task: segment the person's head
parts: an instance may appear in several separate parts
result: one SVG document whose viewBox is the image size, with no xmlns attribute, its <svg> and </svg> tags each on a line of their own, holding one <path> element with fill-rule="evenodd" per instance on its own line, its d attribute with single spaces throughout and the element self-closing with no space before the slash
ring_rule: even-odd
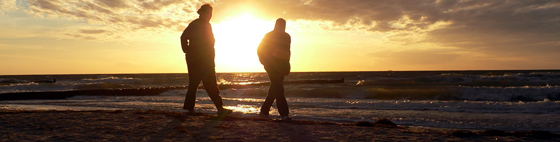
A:
<svg viewBox="0 0 560 142">
<path fill-rule="evenodd" d="M 199 18 L 207 21 L 211 21 L 210 20 L 212 17 L 212 11 L 213 9 L 211 5 L 209 4 L 205 4 L 200 7 L 200 9 L 196 12 L 199 14 Z"/>
<path fill-rule="evenodd" d="M 286 25 L 286 21 L 282 18 L 278 18 L 276 21 L 276 22 L 275 26 L 274 31 L 285 31 Z"/>
</svg>

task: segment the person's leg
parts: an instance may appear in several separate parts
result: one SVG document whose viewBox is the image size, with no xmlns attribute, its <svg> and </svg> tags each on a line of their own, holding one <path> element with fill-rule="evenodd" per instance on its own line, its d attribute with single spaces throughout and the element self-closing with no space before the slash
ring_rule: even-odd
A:
<svg viewBox="0 0 560 142">
<path fill-rule="evenodd" d="M 196 99 L 196 95 L 198 87 L 201 81 L 201 75 L 198 73 L 193 72 L 188 74 L 189 78 L 189 84 L 188 89 L 185 100 L 183 109 L 186 110 L 190 110 L 188 111 L 194 112 L 194 108 Z"/>
<path fill-rule="evenodd" d="M 268 74 L 271 81 L 271 85 L 270 85 L 268 93 L 266 98 L 261 107 L 261 111 L 260 114 L 267 115 L 269 115 L 269 112 L 274 101 L 276 97 L 276 93 L 275 93 L 276 88 L 274 85 L 276 82 L 273 81 L 272 77 L 274 73 L 271 72 L 274 71 L 265 67 L 266 71 L 267 69 L 267 74 Z"/>
<path fill-rule="evenodd" d="M 204 75 L 202 80 L 204 87 L 208 94 L 208 95 L 214 103 L 219 112 L 220 111 L 223 109 L 223 102 L 221 97 L 219 93 L 221 93 L 220 92 L 217 85 L 215 71 L 212 71 L 208 72 Z"/>
<path fill-rule="evenodd" d="M 269 112 L 273 103 L 275 99 L 275 96 L 273 92 L 272 91 L 274 90 L 272 86 L 270 86 L 267 97 L 266 98 L 262 106 L 261 105 L 261 109 L 260 114 L 267 115 L 269 115 Z"/>
<path fill-rule="evenodd" d="M 273 91 L 276 102 L 277 108 L 280 114 L 280 116 L 285 117 L 283 116 L 288 116 L 289 112 L 287 101 L 284 94 L 284 88 L 283 84 L 284 78 L 285 76 L 280 74 L 277 74 L 270 76 L 271 80 L 271 88 L 274 88 L 270 90 Z"/>
</svg>

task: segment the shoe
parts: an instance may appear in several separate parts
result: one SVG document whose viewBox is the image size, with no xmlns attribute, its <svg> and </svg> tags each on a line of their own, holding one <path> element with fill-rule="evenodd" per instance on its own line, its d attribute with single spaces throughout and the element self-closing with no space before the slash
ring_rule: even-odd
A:
<svg viewBox="0 0 560 142">
<path fill-rule="evenodd" d="M 227 115 L 232 113 L 234 111 L 227 109 L 220 109 L 222 110 L 218 110 L 217 114 L 218 112 L 218 115 Z"/>
<path fill-rule="evenodd" d="M 282 121 L 291 121 L 292 119 L 288 116 L 283 116 L 279 119 Z"/>
<path fill-rule="evenodd" d="M 269 115 L 264 113 L 259 113 L 259 117 L 267 119 L 270 119 Z"/>
</svg>

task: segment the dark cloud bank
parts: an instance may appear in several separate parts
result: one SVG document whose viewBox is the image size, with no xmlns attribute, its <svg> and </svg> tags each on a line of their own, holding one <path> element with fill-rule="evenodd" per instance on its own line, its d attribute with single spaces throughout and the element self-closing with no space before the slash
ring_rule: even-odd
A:
<svg viewBox="0 0 560 142">
<path fill-rule="evenodd" d="M 427 28 L 439 22 L 450 23 L 446 26 L 432 31 L 427 31 L 427 38 L 423 42 L 435 43 L 447 47 L 456 47 L 463 51 L 481 53 L 493 58 L 517 58 L 523 62 L 547 62 L 552 63 L 535 68 L 560 68 L 560 30 L 560 1 L 550 0 L 428 0 L 347 0 L 343 1 L 335 0 L 312 0 L 304 2 L 293 0 L 289 2 L 281 2 L 273 5 L 280 5 L 284 9 L 277 9 L 277 13 L 289 11 L 285 16 L 289 19 L 329 20 L 341 25 L 347 24 L 364 25 L 369 25 L 368 30 L 374 32 L 386 32 L 415 31 Z M 450 54 L 443 52 L 428 55 L 438 54 L 447 59 Z M 408 20 L 403 27 L 396 24 L 404 19 Z"/>
</svg>

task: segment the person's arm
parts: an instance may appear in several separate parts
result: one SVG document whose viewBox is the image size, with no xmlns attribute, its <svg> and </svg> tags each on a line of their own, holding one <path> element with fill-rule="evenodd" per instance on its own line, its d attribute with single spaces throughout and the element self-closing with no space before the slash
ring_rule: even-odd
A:
<svg viewBox="0 0 560 142">
<path fill-rule="evenodd" d="M 288 64 L 291 58 L 291 37 L 288 33 L 287 36 L 287 42 L 288 56 L 287 54 L 288 60 Z"/>
<path fill-rule="evenodd" d="M 290 62 L 291 58 L 291 37 L 290 35 L 286 33 L 287 37 L 287 47 L 288 51 L 287 55 L 288 53 L 287 57 L 288 69 L 286 75 L 289 75 L 291 71 L 291 66 Z"/>
<path fill-rule="evenodd" d="M 265 50 L 268 40 L 267 42 L 267 37 L 268 33 L 262 40 L 258 47 L 257 52 L 259 59 L 260 63 L 264 65 L 267 64 L 264 62 L 266 62 L 265 60 L 266 56 L 270 56 L 265 54 L 267 54 Z"/>
<path fill-rule="evenodd" d="M 189 40 L 191 36 L 191 28 L 192 30 L 190 23 L 189 25 L 183 32 L 180 38 L 181 42 L 181 46 L 184 53 L 187 53 L 187 50 L 189 46 Z"/>
</svg>

